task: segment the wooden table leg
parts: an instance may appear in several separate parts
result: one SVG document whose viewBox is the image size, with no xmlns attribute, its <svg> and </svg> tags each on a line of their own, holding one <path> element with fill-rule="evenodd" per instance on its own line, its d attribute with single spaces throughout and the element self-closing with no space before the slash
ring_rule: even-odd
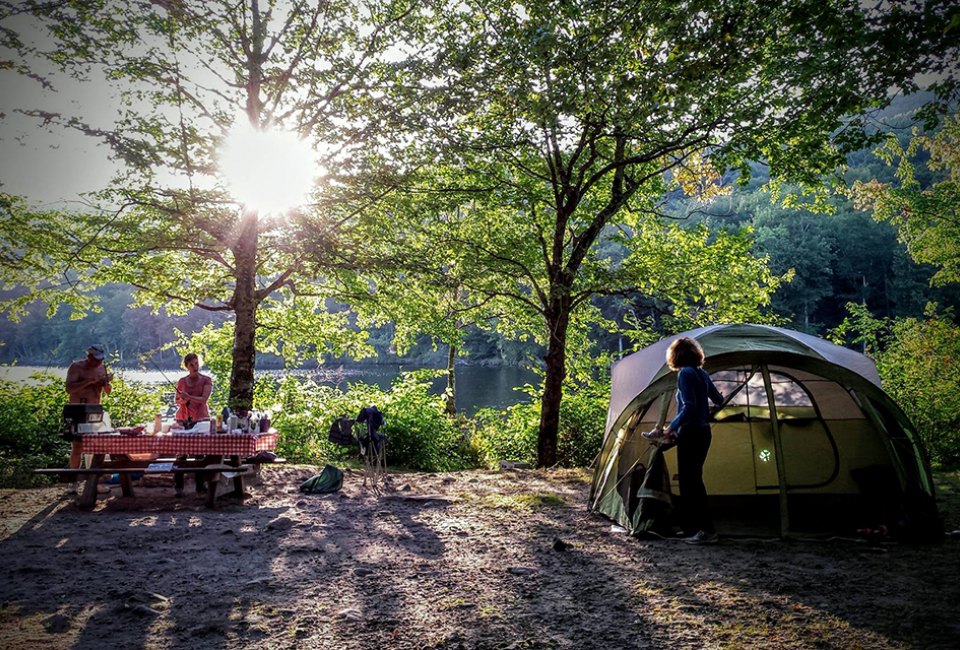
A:
<svg viewBox="0 0 960 650">
<path fill-rule="evenodd" d="M 221 474 L 218 472 L 203 473 L 203 475 L 207 482 L 206 506 L 209 508 L 215 508 Z M 215 464 L 219 465 L 223 463 L 223 455 L 208 455 L 203 458 L 204 465 L 210 465 Z"/>
<path fill-rule="evenodd" d="M 242 499 L 244 494 L 244 475 L 241 473 L 237 473 L 233 480 L 234 484 L 234 493 L 238 499 Z M 231 464 L 238 468 L 241 464 L 241 460 L 239 456 L 231 456 Z"/>
<path fill-rule="evenodd" d="M 93 471 L 89 474 L 80 475 L 86 478 L 84 489 L 78 499 L 78 506 L 87 509 L 94 507 L 97 499 L 97 486 L 101 471 Z M 89 469 L 94 470 L 101 468 L 104 462 L 105 454 L 94 454 Z"/>
<path fill-rule="evenodd" d="M 119 476 L 123 497 L 134 497 L 132 486 L 131 474 L 121 472 Z M 119 456 L 119 467 L 126 467 L 132 465 L 128 457 Z"/>
<path fill-rule="evenodd" d="M 210 508 L 214 508 L 216 504 L 217 493 L 219 485 L 219 481 L 221 476 L 219 472 L 212 472 L 207 475 L 207 482 L 206 507 Z"/>
</svg>

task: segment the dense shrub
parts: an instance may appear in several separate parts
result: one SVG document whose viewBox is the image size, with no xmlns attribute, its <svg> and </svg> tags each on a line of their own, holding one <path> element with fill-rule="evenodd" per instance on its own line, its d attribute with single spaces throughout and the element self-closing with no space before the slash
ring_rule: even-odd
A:
<svg viewBox="0 0 960 650">
<path fill-rule="evenodd" d="M 404 372 L 388 390 L 362 383 L 350 384 L 346 391 L 289 375 L 278 379 L 264 376 L 257 381 L 254 398 L 255 408 L 270 413 L 274 427 L 281 432 L 276 453 L 294 462 L 318 464 L 326 462 L 343 463 L 357 456 L 357 450 L 334 445 L 326 438 L 331 424 L 339 417 L 355 418 L 364 406 L 377 405 L 387 417 L 382 432 L 388 435 L 387 465 L 426 471 L 448 471 L 485 465 L 494 467 L 499 460 L 518 460 L 535 464 L 539 418 L 539 401 L 518 404 L 504 410 L 484 409 L 473 419 L 447 416 L 443 397 L 430 393 L 431 382 L 437 371 Z M 0 484 L 30 484 L 29 469 L 42 466 L 66 464 L 70 444 L 56 435 L 66 397 L 61 379 L 51 375 L 39 375 L 28 383 L 0 382 L 0 417 L 6 426 L 0 428 L 0 450 L 7 473 L 0 477 Z M 595 383 L 567 392 L 563 401 L 558 446 L 561 466 L 589 465 L 600 447 L 607 404 L 608 384 Z M 118 377 L 104 403 L 115 426 L 152 421 L 154 414 L 164 408 L 165 389 L 124 381 Z"/>
<path fill-rule="evenodd" d="M 517 403 L 503 410 L 488 408 L 480 409 L 475 416 L 474 429 L 471 438 L 471 444 L 481 464 L 488 467 L 495 468 L 500 460 L 524 462 L 535 466 L 537 458 L 537 439 L 540 413 L 539 403 Z"/>
<path fill-rule="evenodd" d="M 935 304 L 928 305 L 923 318 L 877 319 L 862 305 L 851 303 L 846 306 L 850 316 L 832 333 L 838 342 L 849 341 L 861 344 L 875 361 L 885 390 L 903 409 L 917 428 L 920 437 L 933 464 L 945 467 L 960 467 L 960 374 L 957 369 L 960 358 L 960 330 L 951 311 L 939 312 Z"/>
<path fill-rule="evenodd" d="M 558 435 L 558 466 L 575 467 L 590 465 L 599 451 L 602 440 L 609 398 L 609 381 L 594 381 L 578 386 L 566 385 L 561 408 Z M 471 443 L 481 463 L 494 468 L 500 460 L 518 461 L 535 464 L 537 460 L 537 443 L 541 404 L 537 398 L 529 402 L 516 404 L 504 410 L 482 409 L 477 414 Z"/>
<path fill-rule="evenodd" d="M 57 435 L 61 418 L 62 407 L 66 402 L 66 394 L 63 387 L 63 381 L 55 376 L 41 373 L 33 376 L 26 382 L 0 381 L 0 465 L 0 486 L 8 487 L 32 484 L 30 470 L 39 467 L 66 463 L 70 453 L 70 443 Z"/>
<path fill-rule="evenodd" d="M 558 458 L 562 467 L 581 467 L 591 465 L 599 452 L 602 443 L 610 397 L 610 380 L 593 382 L 569 391 L 564 395 L 561 410 L 558 440 Z"/>
<path fill-rule="evenodd" d="M 254 400 L 255 408 L 271 412 L 275 428 L 281 432 L 278 453 L 293 461 L 318 463 L 341 459 L 350 452 L 327 441 L 327 434 L 333 421 L 340 417 L 355 418 L 364 406 L 376 405 L 385 415 L 387 421 L 381 431 L 388 436 L 387 463 L 425 471 L 445 471 L 468 467 L 475 464 L 463 433 L 455 421 L 445 416 L 443 398 L 430 393 L 430 384 L 435 371 L 417 371 L 402 374 L 387 392 L 376 386 L 359 383 L 349 385 L 347 391 L 288 376 L 278 381 L 264 379 L 258 382 Z"/>
<path fill-rule="evenodd" d="M 67 402 L 63 379 L 48 373 L 37 373 L 24 382 L 0 380 L 0 453 L 2 468 L 0 485 L 13 486 L 36 484 L 48 481 L 43 477 L 34 477 L 29 471 L 38 467 L 66 465 L 70 454 L 70 443 L 58 436 L 62 408 Z M 105 397 L 103 404 L 115 426 L 150 421 L 161 406 L 162 395 L 157 389 L 135 382 L 125 382 L 121 376 L 116 376 L 112 384 L 112 393 Z"/>
<path fill-rule="evenodd" d="M 899 319 L 892 325 L 890 341 L 877 359 L 878 367 L 885 389 L 904 410 L 917 428 L 930 457 L 936 464 L 947 467 L 960 466 L 960 371 L 960 327 L 946 315 L 930 313 L 923 319 Z"/>
</svg>

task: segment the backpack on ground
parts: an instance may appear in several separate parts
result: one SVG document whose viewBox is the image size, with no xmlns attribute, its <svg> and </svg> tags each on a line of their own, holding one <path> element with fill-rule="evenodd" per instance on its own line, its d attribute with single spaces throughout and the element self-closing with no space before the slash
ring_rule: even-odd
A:
<svg viewBox="0 0 960 650">
<path fill-rule="evenodd" d="M 343 474 L 341 470 L 331 465 L 327 464 L 319 474 L 308 479 L 299 486 L 299 492 L 318 494 L 324 494 L 336 492 L 341 489 L 343 481 Z"/>
</svg>

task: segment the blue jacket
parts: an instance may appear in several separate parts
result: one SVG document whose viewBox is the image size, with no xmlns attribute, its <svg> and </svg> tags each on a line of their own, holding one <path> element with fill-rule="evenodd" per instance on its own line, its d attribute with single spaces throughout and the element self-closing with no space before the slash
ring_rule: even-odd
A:
<svg viewBox="0 0 960 650">
<path fill-rule="evenodd" d="M 709 425 L 709 409 L 708 398 L 719 406 L 723 399 L 705 370 L 700 367 L 684 367 L 679 370 L 677 384 L 678 388 L 677 395 L 678 408 L 676 417 L 670 422 L 670 429 L 678 433 L 681 428 L 699 428 Z"/>
</svg>

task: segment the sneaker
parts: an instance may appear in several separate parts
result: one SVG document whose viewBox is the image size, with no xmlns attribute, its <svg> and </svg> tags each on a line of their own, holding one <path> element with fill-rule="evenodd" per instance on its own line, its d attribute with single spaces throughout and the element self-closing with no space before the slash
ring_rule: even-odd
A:
<svg viewBox="0 0 960 650">
<path fill-rule="evenodd" d="M 647 440 L 653 442 L 662 442 L 664 439 L 663 430 L 656 428 L 649 431 L 643 432 L 641 434 L 642 437 Z"/>
<path fill-rule="evenodd" d="M 715 532 L 707 532 L 701 530 L 694 535 L 683 539 L 684 542 L 694 545 L 706 545 L 717 544 L 719 541 L 719 535 Z"/>
</svg>

